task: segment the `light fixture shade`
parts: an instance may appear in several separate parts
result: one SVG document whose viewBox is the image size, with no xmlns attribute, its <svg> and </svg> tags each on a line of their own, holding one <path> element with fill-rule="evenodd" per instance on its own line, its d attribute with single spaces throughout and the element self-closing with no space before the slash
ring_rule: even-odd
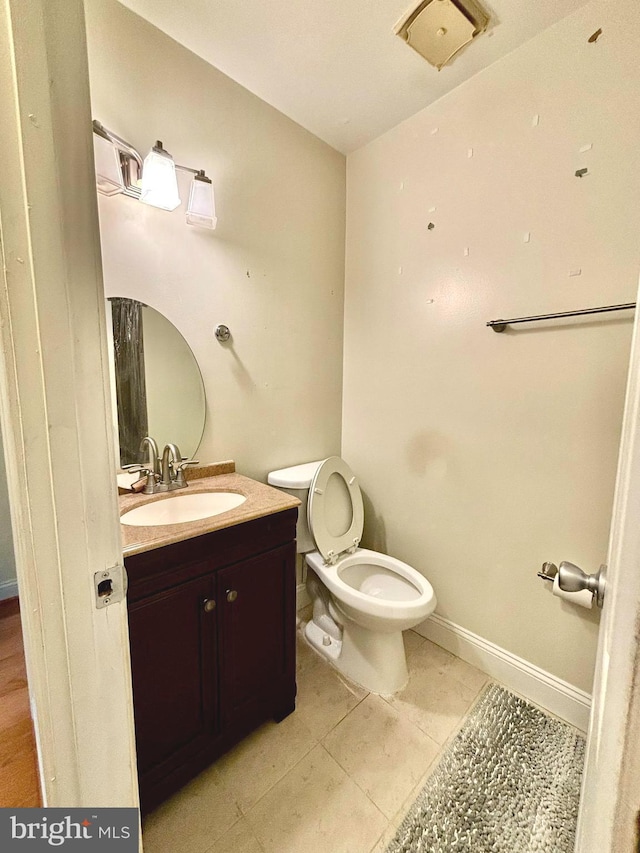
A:
<svg viewBox="0 0 640 853">
<path fill-rule="evenodd" d="M 142 176 L 142 183 L 140 200 L 152 206 L 167 210 L 174 210 L 180 203 L 174 162 L 172 156 L 162 148 L 162 144 L 158 142 L 144 160 Z"/>
<path fill-rule="evenodd" d="M 124 192 L 124 185 L 119 153 L 111 141 L 94 132 L 93 137 L 96 178 L 97 189 L 102 194 L 109 196 Z"/>
<path fill-rule="evenodd" d="M 201 171 L 195 175 L 191 185 L 190 194 L 186 216 L 186 222 L 191 225 L 215 229 L 217 224 L 217 219 L 215 213 L 215 206 L 213 188 L 211 180 L 205 176 L 204 172 Z"/>
</svg>

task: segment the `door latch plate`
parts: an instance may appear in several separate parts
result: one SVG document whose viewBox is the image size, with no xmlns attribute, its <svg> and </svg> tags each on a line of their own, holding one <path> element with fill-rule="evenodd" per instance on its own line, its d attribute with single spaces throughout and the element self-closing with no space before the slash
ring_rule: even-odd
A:
<svg viewBox="0 0 640 853">
<path fill-rule="evenodd" d="M 94 573 L 94 582 L 95 604 L 97 609 L 102 609 L 117 603 L 123 601 L 126 595 L 127 587 L 127 576 L 126 571 L 123 565 L 115 565 L 117 566 Z"/>
</svg>

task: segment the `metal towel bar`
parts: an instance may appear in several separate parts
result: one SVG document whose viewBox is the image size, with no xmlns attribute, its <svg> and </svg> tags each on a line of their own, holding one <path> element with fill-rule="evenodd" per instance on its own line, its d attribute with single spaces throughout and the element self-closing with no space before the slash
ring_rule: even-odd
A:
<svg viewBox="0 0 640 853">
<path fill-rule="evenodd" d="M 625 303 L 616 305 L 571 311 L 518 318 L 493 320 L 486 323 L 487 326 L 492 328 L 497 333 L 504 332 L 507 327 L 512 324 L 554 319 L 618 311 L 636 309 L 636 303 Z"/>
</svg>

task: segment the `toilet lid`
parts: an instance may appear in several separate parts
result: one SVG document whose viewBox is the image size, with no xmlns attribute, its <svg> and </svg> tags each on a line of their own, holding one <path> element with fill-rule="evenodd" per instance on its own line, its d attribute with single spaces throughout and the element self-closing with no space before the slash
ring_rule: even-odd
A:
<svg viewBox="0 0 640 853">
<path fill-rule="evenodd" d="M 339 555 L 358 546 L 362 536 L 364 521 L 364 510 L 361 492 L 355 476 L 349 466 L 339 457 L 333 455 L 320 464 L 311 483 L 308 501 L 308 515 L 309 525 L 319 551 L 327 563 L 335 562 Z M 341 498 L 350 519 L 344 525 L 336 521 L 334 511 Z"/>
</svg>

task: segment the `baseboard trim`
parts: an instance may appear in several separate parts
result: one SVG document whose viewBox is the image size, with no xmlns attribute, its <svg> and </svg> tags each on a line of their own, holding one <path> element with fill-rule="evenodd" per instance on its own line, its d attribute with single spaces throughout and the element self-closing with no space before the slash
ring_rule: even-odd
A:
<svg viewBox="0 0 640 853">
<path fill-rule="evenodd" d="M 508 688 L 585 732 L 588 727 L 591 703 L 591 696 L 578 688 L 441 616 L 435 614 L 413 630 L 469 663 L 478 667 Z"/>
<path fill-rule="evenodd" d="M 14 598 L 18 596 L 18 589 L 17 580 L 13 580 L 5 581 L 0 582 L 0 600 L 10 599 Z"/>
<path fill-rule="evenodd" d="M 296 592 L 296 608 L 298 611 L 302 609 L 311 603 L 311 600 L 308 593 L 305 582 L 297 585 Z"/>
</svg>

